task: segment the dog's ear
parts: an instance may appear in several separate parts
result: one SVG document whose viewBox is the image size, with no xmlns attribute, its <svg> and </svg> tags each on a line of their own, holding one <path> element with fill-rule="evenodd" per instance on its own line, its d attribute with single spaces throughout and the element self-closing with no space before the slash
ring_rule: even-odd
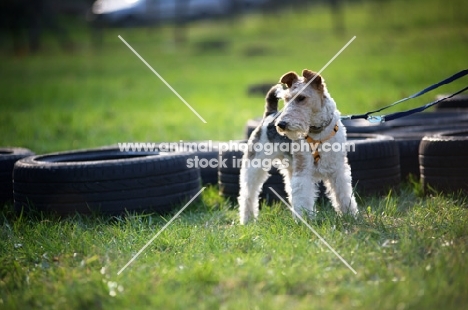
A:
<svg viewBox="0 0 468 310">
<path fill-rule="evenodd" d="M 313 80 L 310 85 L 315 88 L 318 89 L 320 89 L 324 87 L 322 85 L 323 81 L 322 77 L 318 74 L 310 70 L 306 69 L 305 68 L 302 72 L 302 75 L 307 83 L 311 80 L 313 79 Z"/>
<path fill-rule="evenodd" d="M 299 76 L 294 72 L 292 71 L 285 74 L 281 77 L 280 82 L 287 85 L 289 89 L 291 87 L 293 83 L 299 79 Z"/>
</svg>

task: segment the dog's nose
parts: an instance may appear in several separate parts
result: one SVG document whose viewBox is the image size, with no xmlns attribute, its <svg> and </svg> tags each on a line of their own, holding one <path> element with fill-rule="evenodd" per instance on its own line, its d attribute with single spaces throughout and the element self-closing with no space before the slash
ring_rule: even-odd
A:
<svg viewBox="0 0 468 310">
<path fill-rule="evenodd" d="M 283 121 L 281 121 L 277 123 L 277 126 L 282 129 L 286 129 L 287 125 L 287 122 Z"/>
</svg>

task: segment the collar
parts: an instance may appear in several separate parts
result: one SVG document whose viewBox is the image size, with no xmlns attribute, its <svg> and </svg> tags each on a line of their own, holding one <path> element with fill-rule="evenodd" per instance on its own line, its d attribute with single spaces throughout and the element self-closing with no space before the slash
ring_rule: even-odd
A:
<svg viewBox="0 0 468 310">
<path fill-rule="evenodd" d="M 314 126 L 309 126 L 309 133 L 313 133 L 315 134 L 319 133 L 327 127 L 328 127 L 334 118 L 333 116 L 326 124 L 320 127 Z"/>
<path fill-rule="evenodd" d="M 326 138 L 318 140 L 316 140 L 307 135 L 308 136 L 305 136 L 306 141 L 310 144 L 311 148 L 313 151 L 314 163 L 317 164 L 320 158 L 320 155 L 318 151 L 318 145 L 319 145 L 335 136 L 339 129 L 338 123 L 336 123 L 332 131 Z"/>
</svg>

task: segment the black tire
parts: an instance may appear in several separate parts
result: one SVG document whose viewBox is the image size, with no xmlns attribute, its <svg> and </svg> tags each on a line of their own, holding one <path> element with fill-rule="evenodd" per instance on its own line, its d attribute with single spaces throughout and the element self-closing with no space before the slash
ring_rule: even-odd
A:
<svg viewBox="0 0 468 310">
<path fill-rule="evenodd" d="M 419 149 L 419 155 L 425 156 L 450 157 L 457 157 L 468 158 L 468 129 L 461 129 L 463 130 L 443 132 L 431 136 L 427 136 L 422 139 Z"/>
<path fill-rule="evenodd" d="M 431 167 L 425 165 L 421 167 L 421 173 L 427 176 L 429 176 L 434 175 L 447 177 L 462 178 L 466 175 L 468 175 L 468 167 L 454 167 L 453 165 L 449 167 Z"/>
<path fill-rule="evenodd" d="M 371 134 L 354 134 L 348 134 L 348 143 L 353 143 L 356 150 L 348 152 L 348 161 L 351 167 L 353 185 L 358 193 L 371 194 L 384 192 L 393 187 L 397 186 L 400 181 L 399 149 L 396 141 L 390 136 Z"/>
<path fill-rule="evenodd" d="M 420 175 L 418 155 L 419 145 L 423 137 L 427 135 L 433 135 L 441 131 L 458 130 L 468 127 L 468 124 L 463 122 L 458 125 L 454 124 L 437 125 L 413 126 L 398 128 L 387 131 L 383 134 L 391 136 L 397 141 L 400 153 L 400 162 L 401 176 L 402 180 L 407 179 L 411 175 L 419 179 Z"/>
<path fill-rule="evenodd" d="M 175 194 L 167 195 L 160 197 L 142 197 L 111 201 L 86 203 L 81 202 L 73 203 L 56 203 L 50 202 L 43 204 L 39 203 L 35 203 L 30 199 L 22 200 L 20 196 L 17 203 L 15 196 L 15 206 L 21 205 L 21 210 L 16 211 L 27 211 L 32 210 L 31 206 L 33 205 L 35 210 L 42 212 L 52 213 L 61 216 L 67 216 L 79 213 L 84 215 L 91 214 L 124 215 L 128 212 L 133 213 L 142 213 L 155 212 L 162 214 L 173 211 L 177 206 L 182 204 L 197 194 L 199 188 Z"/>
<path fill-rule="evenodd" d="M 217 178 L 218 170 L 217 166 L 206 165 L 207 162 L 214 162 L 215 159 L 217 164 L 219 153 L 219 142 L 213 141 L 197 141 L 188 143 L 196 143 L 197 147 L 196 151 L 191 151 L 192 156 L 195 160 L 196 156 L 204 166 L 200 168 L 200 174 L 201 180 L 203 185 L 213 185 L 217 184 L 218 179 Z M 209 143 L 207 150 L 201 150 L 201 145 L 207 145 Z"/>
<path fill-rule="evenodd" d="M 460 113 L 456 111 L 436 111 L 434 112 L 428 112 L 418 113 L 412 114 L 408 116 L 393 120 L 387 123 L 393 128 L 406 127 L 421 126 L 425 126 L 429 125 L 434 126 L 452 126 L 455 124 L 468 123 L 468 113 Z"/>
<path fill-rule="evenodd" d="M 418 157 L 418 151 L 420 142 L 423 137 L 408 137 L 406 138 L 396 138 L 396 139 L 400 153 L 400 171 L 401 179 L 404 180 L 409 179 L 410 175 L 418 179 L 420 175 Z"/>
<path fill-rule="evenodd" d="M 9 201 L 13 201 L 13 193 L 12 178 L 13 168 L 16 161 L 25 157 L 35 155 L 31 150 L 25 148 L 11 147 L 2 147 L 0 150 L 0 204 L 3 204 Z"/>
<path fill-rule="evenodd" d="M 436 105 L 435 106 L 437 110 L 454 109 L 468 109 L 468 95 L 466 94 L 460 94 L 453 97 L 440 102 Z M 436 96 L 436 100 L 437 100 L 441 99 L 448 96 L 449 95 L 442 95 L 444 94 Z"/>
<path fill-rule="evenodd" d="M 422 165 L 426 167 L 430 167 L 449 168 L 455 166 L 462 167 L 466 165 L 466 156 L 435 156 L 419 155 L 419 161 Z"/>
<path fill-rule="evenodd" d="M 419 147 L 419 159 L 421 175 L 421 182 L 425 190 L 430 187 L 443 192 L 463 191 L 468 193 L 468 177 L 466 163 L 468 160 L 468 129 L 463 130 L 444 132 L 436 135 L 423 137 Z"/>
<path fill-rule="evenodd" d="M 115 214 L 123 214 L 127 212 L 157 212 L 161 213 L 170 211 L 176 206 L 193 197 L 200 189 L 200 173 L 199 169 L 187 167 L 187 160 L 193 155 L 190 153 L 144 152 L 122 152 L 117 148 L 103 148 L 64 152 L 28 157 L 18 161 L 14 166 L 13 175 L 13 186 L 15 206 L 17 211 L 32 209 L 64 215 L 79 213 L 86 214 L 92 213 Z"/>
<path fill-rule="evenodd" d="M 182 143 L 178 142 L 160 142 L 155 145 L 155 149 L 167 152 L 190 152 L 192 156 L 194 167 L 196 159 L 200 170 L 200 176 L 203 185 L 213 185 L 217 184 L 217 179 L 218 167 L 205 164 L 213 161 L 214 160 L 218 161 L 219 149 L 219 141 L 183 141 Z"/>
</svg>

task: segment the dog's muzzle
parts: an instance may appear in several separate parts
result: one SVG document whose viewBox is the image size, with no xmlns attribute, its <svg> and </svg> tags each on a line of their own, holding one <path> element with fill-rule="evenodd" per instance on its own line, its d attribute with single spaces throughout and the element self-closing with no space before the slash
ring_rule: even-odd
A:
<svg viewBox="0 0 468 310">
<path fill-rule="evenodd" d="M 283 130 L 285 130 L 286 129 L 288 124 L 286 123 L 288 122 L 282 121 L 281 121 L 277 123 L 276 126 Z"/>
</svg>

